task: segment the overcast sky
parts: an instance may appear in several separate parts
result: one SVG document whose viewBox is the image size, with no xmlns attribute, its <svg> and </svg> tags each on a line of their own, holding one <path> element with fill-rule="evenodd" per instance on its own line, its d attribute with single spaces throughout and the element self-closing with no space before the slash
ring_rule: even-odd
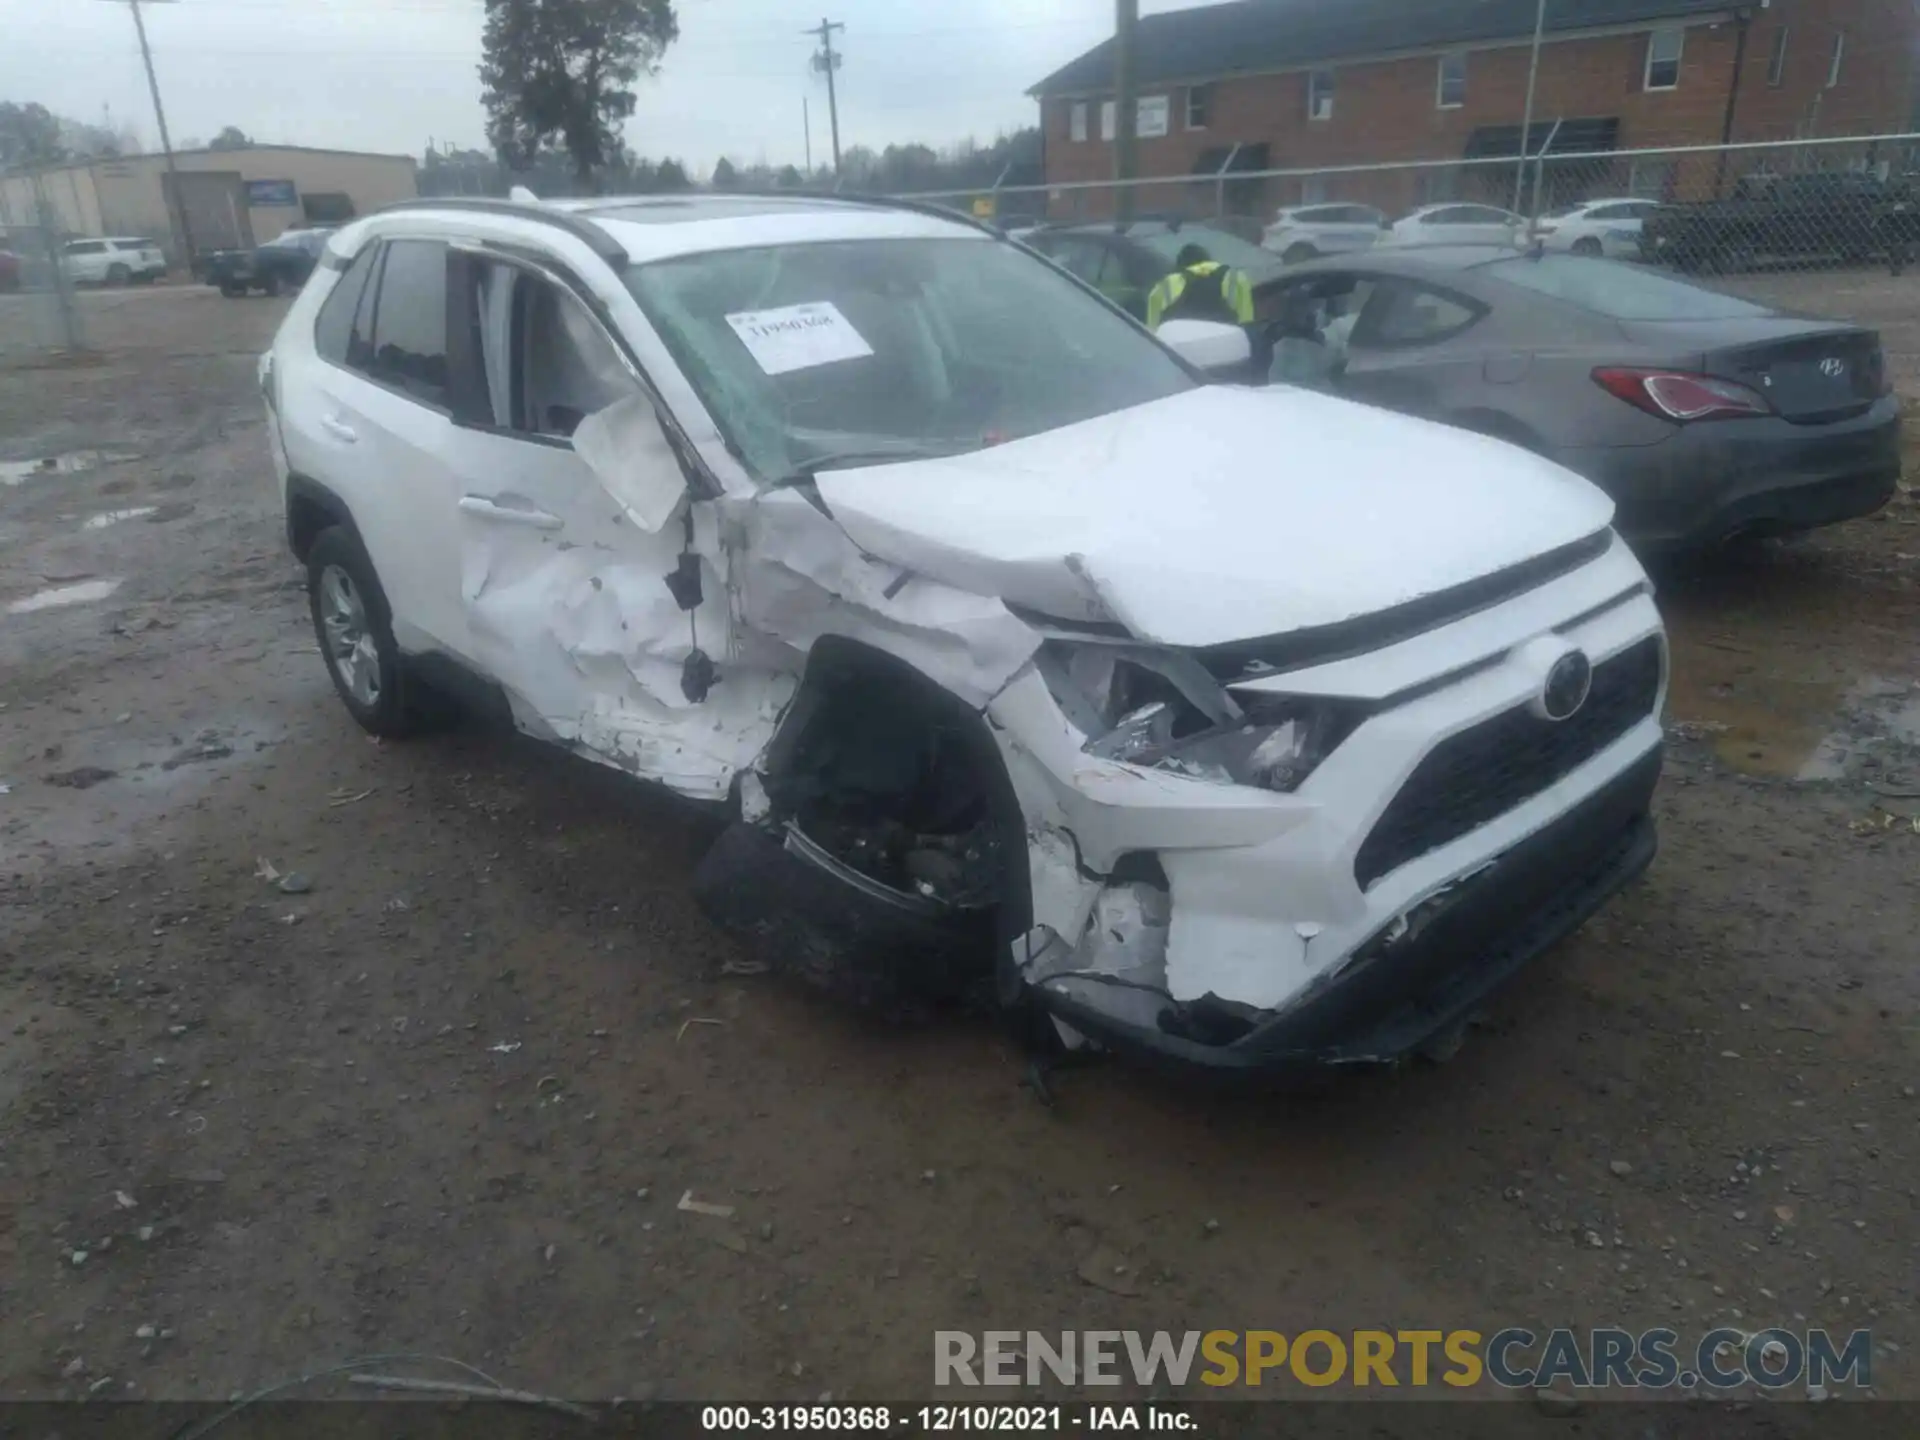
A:
<svg viewBox="0 0 1920 1440">
<path fill-rule="evenodd" d="M 478 80 L 482 0 L 148 0 L 142 6 L 174 140 L 207 139 L 230 123 L 257 139 L 329 147 L 420 154 L 428 142 L 484 147 Z M 840 92 L 843 146 L 921 140 L 939 146 L 970 136 L 983 140 L 1036 119 L 1026 88 L 1111 32 L 1113 0 L 973 0 L 963 6 L 929 0 L 826 0 L 831 18 L 845 22 Z M 808 71 L 812 43 L 801 31 L 820 20 L 820 0 L 677 0 L 682 39 L 668 51 L 660 78 L 643 85 L 628 141 L 644 156 L 676 155 L 704 171 L 723 153 L 743 162 L 800 163 L 803 156 L 802 101 L 812 100 L 814 161 L 828 156 L 825 85 Z M 0 0 L 0 99 L 36 102 L 76 119 L 133 121 L 149 148 L 158 142 L 130 14 L 122 0 Z M 1193 0 L 1147 0 L 1147 11 L 1176 8 Z"/>
</svg>

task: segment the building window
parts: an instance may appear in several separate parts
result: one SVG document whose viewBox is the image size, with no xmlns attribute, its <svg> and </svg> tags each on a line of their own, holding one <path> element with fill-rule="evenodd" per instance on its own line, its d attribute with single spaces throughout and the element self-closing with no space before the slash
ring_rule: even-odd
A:
<svg viewBox="0 0 1920 1440">
<path fill-rule="evenodd" d="M 1846 38 L 1845 31 L 1835 33 L 1826 88 L 1831 89 L 1836 87 L 1840 82 L 1845 54 Z"/>
<path fill-rule="evenodd" d="M 1077 143 L 1084 142 L 1088 139 L 1088 103 L 1084 101 L 1072 103 L 1070 114 L 1070 141 Z"/>
<path fill-rule="evenodd" d="M 1785 66 L 1789 43 L 1790 27 L 1783 25 L 1776 30 L 1773 38 L 1768 65 L 1768 84 L 1774 88 L 1783 85 Z"/>
<path fill-rule="evenodd" d="M 1188 87 L 1186 106 L 1186 128 L 1190 130 L 1204 130 L 1209 126 L 1213 97 L 1213 85 L 1196 85 Z"/>
<path fill-rule="evenodd" d="M 1142 97 L 1137 101 L 1135 135 L 1140 138 L 1158 138 L 1168 135 L 1170 127 L 1170 100 L 1167 95 Z"/>
<path fill-rule="evenodd" d="M 1467 85 L 1467 54 L 1463 51 L 1442 54 L 1438 62 L 1437 107 L 1443 109 L 1459 108 L 1465 104 Z"/>
<path fill-rule="evenodd" d="M 1644 82 L 1644 88 L 1650 91 L 1675 89 L 1679 82 L 1685 32 L 1680 26 L 1653 30 L 1649 35 Z"/>
<path fill-rule="evenodd" d="M 1329 120 L 1333 116 L 1335 84 L 1334 71 L 1327 69 L 1317 69 L 1309 72 L 1307 109 L 1310 120 L 1319 121 Z"/>
<path fill-rule="evenodd" d="M 1107 100 L 1101 103 L 1101 140 L 1109 142 L 1115 140 L 1117 131 L 1117 101 Z"/>
<path fill-rule="evenodd" d="M 1312 175 L 1303 178 L 1301 189 L 1301 201 L 1303 205 L 1314 205 L 1323 204 L 1330 199 L 1330 182 L 1326 175 Z"/>
</svg>

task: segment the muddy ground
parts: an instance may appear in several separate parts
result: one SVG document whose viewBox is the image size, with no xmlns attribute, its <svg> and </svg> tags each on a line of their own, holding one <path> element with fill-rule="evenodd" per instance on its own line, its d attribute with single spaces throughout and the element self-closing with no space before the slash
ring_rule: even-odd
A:
<svg viewBox="0 0 1920 1440">
<path fill-rule="evenodd" d="M 355 730 L 328 687 L 281 531 L 252 369 L 282 307 L 181 288 L 85 297 L 102 364 L 0 371 L 0 460 L 105 450 L 93 469 L 0 476 L 0 1031 L 0 1396 L 220 1397 L 369 1350 L 455 1355 L 516 1384 L 583 1397 L 889 1398 L 927 1393 L 935 1328 L 1478 1328 L 1555 1325 L 1873 1327 L 1877 1393 L 1915 1397 L 1916 1121 L 1920 833 L 1880 788 L 1920 790 L 1920 505 L 1905 497 L 1878 519 L 1661 577 L 1675 644 L 1674 747 L 1658 801 L 1664 850 L 1649 876 L 1504 995 L 1453 1063 L 1343 1082 L 1319 1097 L 1223 1099 L 1109 1065 L 1063 1076 L 1052 1110 L 1022 1086 L 1019 1057 L 988 1020 L 878 1030 L 778 982 L 725 973 L 741 955 L 696 914 L 685 889 L 712 822 L 603 772 L 483 733 L 381 746 Z M 1844 303 L 1885 323 L 1904 385 L 1920 397 L 1920 282 L 1876 279 Z M 736 1210 L 724 1220 L 675 1208 L 685 1192 Z M 312 885 L 289 895 L 258 873 L 263 861 Z"/>
</svg>

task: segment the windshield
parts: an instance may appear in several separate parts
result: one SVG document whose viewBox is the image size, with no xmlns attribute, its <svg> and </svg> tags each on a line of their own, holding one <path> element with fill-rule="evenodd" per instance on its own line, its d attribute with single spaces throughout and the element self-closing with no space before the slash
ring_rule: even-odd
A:
<svg viewBox="0 0 1920 1440">
<path fill-rule="evenodd" d="M 1137 228 L 1129 232 L 1130 236 L 1151 249 L 1165 260 L 1170 268 L 1176 264 L 1180 253 L 1187 245 L 1196 244 L 1205 249 L 1212 260 L 1242 270 L 1253 282 L 1277 274 L 1284 268 L 1284 262 L 1277 256 L 1228 232 L 1211 226 L 1182 224 L 1178 230 Z"/>
<path fill-rule="evenodd" d="M 1544 255 L 1535 257 L 1503 258 L 1478 268 L 1490 278 L 1542 293 L 1611 319 L 1630 321 L 1747 319 L 1774 313 L 1766 308 L 1635 266 L 1569 255 Z"/>
<path fill-rule="evenodd" d="M 704 253 L 636 266 L 627 273 L 628 286 L 740 458 L 762 479 L 775 482 L 824 462 L 830 467 L 962 451 L 1032 435 L 1183 392 L 1198 383 L 1167 351 L 1052 266 L 1010 245 L 970 238 L 850 240 Z"/>
</svg>

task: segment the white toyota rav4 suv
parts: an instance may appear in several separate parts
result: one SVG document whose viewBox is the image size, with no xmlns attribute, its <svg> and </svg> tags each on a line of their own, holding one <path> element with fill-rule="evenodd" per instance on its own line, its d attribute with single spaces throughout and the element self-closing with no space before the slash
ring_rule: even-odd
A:
<svg viewBox="0 0 1920 1440">
<path fill-rule="evenodd" d="M 1667 656 L 1645 573 L 1610 529 L 1611 502 L 1571 472 L 1497 441 L 1301 390 L 1216 384 L 1182 353 L 1245 364 L 1245 335 L 1199 324 L 1153 336 L 1087 286 L 990 229 L 926 207 L 819 197 L 729 195 L 564 202 L 410 202 L 339 230 L 260 366 L 293 553 L 309 568 L 312 620 L 336 689 L 361 726 L 397 736 L 463 701 L 610 768 L 728 808 L 732 821 L 700 868 L 701 903 L 788 968 L 857 1000 L 884 1004 L 991 986 L 1036 1035 L 1219 1071 L 1265 1072 L 1390 1059 L 1449 1040 L 1496 985 L 1581 922 L 1650 862 Z"/>
</svg>

